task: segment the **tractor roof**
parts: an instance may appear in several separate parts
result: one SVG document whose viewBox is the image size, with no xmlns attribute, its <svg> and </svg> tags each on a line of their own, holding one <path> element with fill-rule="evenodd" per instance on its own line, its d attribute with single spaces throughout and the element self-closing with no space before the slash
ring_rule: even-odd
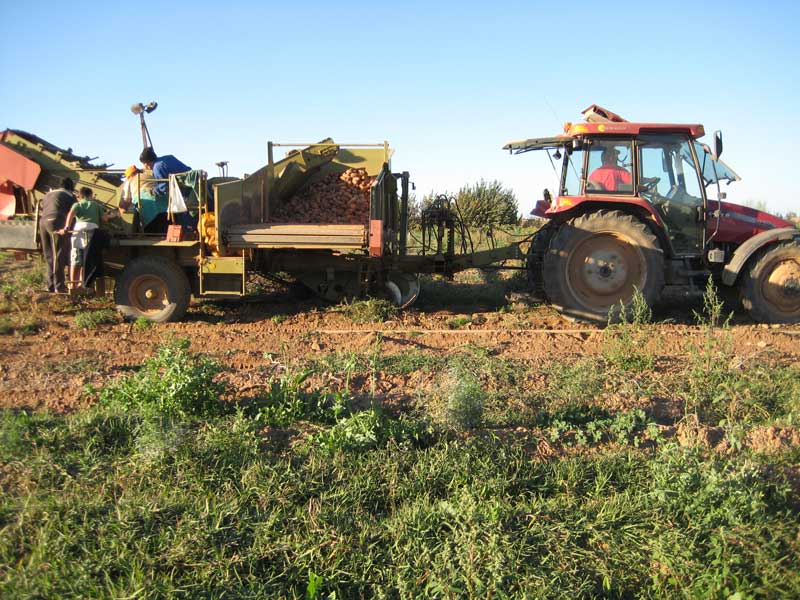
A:
<svg viewBox="0 0 800 600">
<path fill-rule="evenodd" d="M 559 136 L 544 138 L 534 138 L 507 143 L 503 148 L 511 152 L 518 153 L 539 149 L 559 147 L 570 144 L 573 139 L 585 136 L 634 136 L 650 134 L 662 134 L 677 133 L 686 134 L 695 139 L 701 137 L 705 134 L 703 126 L 698 124 L 635 123 L 627 121 L 618 115 L 597 105 L 592 105 L 582 112 L 586 122 L 573 124 L 568 122 L 564 125 L 564 134 Z"/>
<path fill-rule="evenodd" d="M 678 124 L 619 122 L 584 122 L 586 123 L 570 124 L 566 131 L 566 136 L 571 138 L 583 135 L 596 135 L 600 136 L 657 134 L 678 133 L 688 134 L 693 138 L 698 138 L 705 134 L 703 126 L 699 124 Z"/>
</svg>

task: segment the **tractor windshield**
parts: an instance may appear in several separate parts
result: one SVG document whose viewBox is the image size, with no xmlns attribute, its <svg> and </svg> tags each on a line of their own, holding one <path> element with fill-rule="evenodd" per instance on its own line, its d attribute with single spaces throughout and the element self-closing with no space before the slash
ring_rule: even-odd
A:
<svg viewBox="0 0 800 600">
<path fill-rule="evenodd" d="M 740 180 L 739 176 L 729 168 L 726 164 L 719 160 L 714 160 L 706 150 L 705 146 L 695 140 L 694 145 L 705 186 L 721 182 L 725 182 L 729 183 Z M 688 147 L 684 150 L 687 154 L 685 158 L 690 161 L 692 159 L 688 156 Z"/>
</svg>

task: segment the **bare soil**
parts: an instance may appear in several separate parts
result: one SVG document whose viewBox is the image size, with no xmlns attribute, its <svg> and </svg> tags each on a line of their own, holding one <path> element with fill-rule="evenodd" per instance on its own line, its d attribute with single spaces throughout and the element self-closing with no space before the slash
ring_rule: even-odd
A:
<svg viewBox="0 0 800 600">
<path fill-rule="evenodd" d="M 141 364 L 168 338 L 189 338 L 193 350 L 210 354 L 229 369 L 226 376 L 237 391 L 260 386 L 285 365 L 324 357 L 332 352 L 369 354 L 380 339 L 380 353 L 391 354 L 412 350 L 444 355 L 472 346 L 486 347 L 499 357 L 517 359 L 529 364 L 531 384 L 536 385 L 536 365 L 556 360 L 566 362 L 598 352 L 604 339 L 603 327 L 567 322 L 547 306 L 510 306 L 499 312 L 496 307 L 466 304 L 462 294 L 460 307 L 434 306 L 409 310 L 384 323 L 356 324 L 338 309 L 314 300 L 299 300 L 285 289 L 276 289 L 252 301 L 193 304 L 185 321 L 143 328 L 134 323 L 120 323 L 83 331 L 74 325 L 76 312 L 109 305 L 107 301 L 38 296 L 27 310 L 35 315 L 40 328 L 31 334 L 0 335 L 0 407 L 21 407 L 66 412 L 83 406 L 87 384 L 96 386 Z M 735 353 L 749 359 L 768 354 L 770 359 L 790 364 L 800 362 L 800 327 L 763 326 L 739 316 L 731 329 Z M 651 343 L 661 365 L 680 364 L 690 341 L 702 331 L 685 321 L 657 324 Z M 378 373 L 375 393 L 389 397 L 411 397 L 428 384 L 425 373 L 396 376 Z M 681 413 L 681 408 L 653 397 L 653 413 L 666 417 Z M 655 317 L 671 319 L 679 307 L 671 306 Z"/>
</svg>

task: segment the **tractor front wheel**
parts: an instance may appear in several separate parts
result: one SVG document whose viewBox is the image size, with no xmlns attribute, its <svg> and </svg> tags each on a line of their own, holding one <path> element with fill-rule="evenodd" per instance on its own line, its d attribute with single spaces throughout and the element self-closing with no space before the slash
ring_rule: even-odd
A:
<svg viewBox="0 0 800 600">
<path fill-rule="evenodd" d="M 637 289 L 650 306 L 659 300 L 664 283 L 664 270 L 663 253 L 655 236 L 642 221 L 625 212 L 600 210 L 577 217 L 562 225 L 552 239 L 543 262 L 543 283 L 548 300 L 567 318 L 595 322 L 605 322 L 619 318 L 620 302 L 627 310 Z"/>
<path fill-rule="evenodd" d="M 740 289 L 742 304 L 756 321 L 768 323 L 800 323 L 800 245 L 797 241 L 773 246 L 762 252 L 752 263 L 743 275 Z"/>
<path fill-rule="evenodd" d="M 183 317 L 188 307 L 191 296 L 191 288 L 186 274 L 176 263 L 168 259 L 152 256 L 144 256 L 133 259 L 125 268 L 116 280 L 114 298 L 118 310 L 128 319 L 144 318 L 156 322 L 178 321 Z"/>
</svg>

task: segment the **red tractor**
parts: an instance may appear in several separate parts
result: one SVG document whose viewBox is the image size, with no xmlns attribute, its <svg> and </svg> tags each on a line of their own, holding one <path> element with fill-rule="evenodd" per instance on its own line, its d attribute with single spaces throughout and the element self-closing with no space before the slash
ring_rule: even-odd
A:
<svg viewBox="0 0 800 600">
<path fill-rule="evenodd" d="M 705 134 L 702 124 L 659 124 L 630 122 L 594 104 L 584 111 L 585 122 L 565 125 L 564 135 L 508 143 L 504 148 L 515 154 L 542 149 L 561 165 L 560 187 L 553 198 L 547 189 L 532 214 L 549 220 L 531 244 L 528 257 L 529 275 L 540 293 L 568 317 L 592 321 L 605 321 L 621 302 L 629 304 L 637 288 L 651 306 L 658 301 L 666 286 L 691 286 L 702 289 L 709 275 L 725 286 L 738 288 L 742 303 L 756 321 L 772 323 L 800 323 L 800 231 L 793 223 L 758 210 L 726 202 L 719 184 L 740 179 L 719 157 L 723 148 L 721 134 L 717 131 L 712 149 L 696 140 Z M 715 189 L 716 200 L 707 197 Z"/>
</svg>

